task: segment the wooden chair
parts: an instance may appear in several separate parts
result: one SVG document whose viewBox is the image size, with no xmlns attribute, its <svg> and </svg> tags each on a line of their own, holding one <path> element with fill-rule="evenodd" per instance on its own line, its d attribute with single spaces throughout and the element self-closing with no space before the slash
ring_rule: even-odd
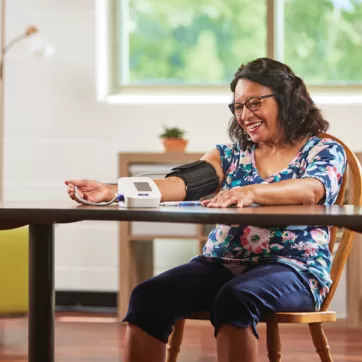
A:
<svg viewBox="0 0 362 362">
<path fill-rule="evenodd" d="M 336 313 L 328 310 L 328 308 L 337 288 L 341 275 L 352 246 L 352 242 L 355 232 L 348 230 L 344 230 L 343 235 L 340 242 L 333 261 L 331 271 L 331 278 L 333 281 L 330 290 L 323 303 L 320 311 L 314 312 L 287 313 L 285 312 L 273 314 L 265 321 L 267 325 L 267 341 L 268 357 L 271 362 L 281 362 L 281 348 L 278 323 L 301 323 L 308 324 L 313 342 L 317 352 L 322 362 L 332 362 L 332 358 L 330 352 L 330 348 L 322 327 L 322 322 L 331 322 L 336 321 Z M 342 142 L 337 138 L 328 134 L 321 134 L 318 136 L 334 139 L 343 146 L 347 156 L 348 173 L 346 170 L 336 203 L 338 205 L 343 205 L 347 182 L 347 174 L 351 175 L 351 186 L 349 190 L 349 203 L 356 205 L 362 205 L 362 179 L 361 166 L 355 154 Z M 167 347 L 167 351 L 166 362 L 176 362 L 182 341 L 185 319 L 184 319 L 177 321 L 170 336 Z M 331 253 L 333 252 L 338 227 L 331 227 L 331 239 L 329 245 L 329 249 Z M 187 317 L 186 319 L 209 320 L 209 313 L 195 313 Z"/>
</svg>

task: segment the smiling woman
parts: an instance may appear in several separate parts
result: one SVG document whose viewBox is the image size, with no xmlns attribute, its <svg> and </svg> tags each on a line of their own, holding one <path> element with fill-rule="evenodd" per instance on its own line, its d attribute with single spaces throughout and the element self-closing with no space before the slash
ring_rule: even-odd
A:
<svg viewBox="0 0 362 362">
<path fill-rule="evenodd" d="M 239 143 L 243 149 L 251 145 L 260 134 L 256 128 L 250 131 L 257 124 L 264 123 L 264 129 L 272 127 L 271 122 L 277 127 L 271 137 L 274 142 L 282 136 L 282 142 L 292 144 L 302 140 L 309 135 L 326 131 L 329 125 L 315 105 L 308 92 L 303 80 L 294 74 L 290 67 L 280 62 L 265 58 L 240 66 L 231 84 L 231 90 L 234 94 L 234 101 L 229 107 L 234 116 L 231 120 L 229 126 L 229 135 L 231 139 Z M 245 108 L 241 102 L 243 97 L 247 106 Z M 255 117 L 255 111 L 259 115 L 259 119 Z M 264 117 L 269 119 L 268 125 Z M 273 95 L 273 99 L 267 99 Z M 281 133 L 279 128 L 284 129 Z"/>
<path fill-rule="evenodd" d="M 123 321 L 128 322 L 125 346 L 125 361 L 164 361 L 167 342 L 175 322 L 194 312 L 209 311 L 217 340 L 218 360 L 228 362 L 238 360 L 253 362 L 257 361 L 257 323 L 272 313 L 284 311 L 293 312 L 319 311 L 332 283 L 330 274 L 331 256 L 329 248 L 330 230 L 329 226 L 312 226 L 258 227 L 254 225 L 217 225 L 209 234 L 202 255 L 197 255 L 188 263 L 165 272 L 143 282 L 134 289 L 130 298 L 128 311 Z M 287 65 L 268 58 L 259 58 L 239 67 L 231 83 L 231 89 L 234 101 L 229 108 L 233 113 L 229 128 L 232 144 L 219 144 L 198 161 L 177 167 L 163 179 L 155 181 L 164 201 L 194 200 L 213 194 L 211 198 L 201 201 L 202 206 L 211 208 L 244 207 L 254 204 L 265 205 L 296 205 L 315 204 L 332 205 L 336 201 L 346 168 L 346 157 L 343 147 L 332 139 L 317 136 L 328 129 L 328 124 L 311 99 L 304 83 Z M 71 180 L 67 182 L 69 196 L 74 199 L 74 187 L 78 186 L 81 193 L 95 201 L 106 201 L 117 192 L 116 187 L 87 180 Z"/>
</svg>

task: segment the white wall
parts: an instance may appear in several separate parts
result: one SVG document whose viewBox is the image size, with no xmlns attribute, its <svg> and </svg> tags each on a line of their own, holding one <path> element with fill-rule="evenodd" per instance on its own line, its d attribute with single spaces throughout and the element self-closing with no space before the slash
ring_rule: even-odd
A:
<svg viewBox="0 0 362 362">
<path fill-rule="evenodd" d="M 163 151 L 158 137 L 162 124 L 179 125 L 186 129 L 189 140 L 188 151 L 202 152 L 213 147 L 215 143 L 227 141 L 226 127 L 229 119 L 229 111 L 225 105 L 209 105 L 171 106 L 149 105 L 142 107 L 131 105 L 110 105 L 98 103 L 95 98 L 95 9 L 93 0 L 8 0 L 6 32 L 8 41 L 22 32 L 28 24 L 34 24 L 55 43 L 57 50 L 52 59 L 37 59 L 27 52 L 25 43 L 19 44 L 8 53 L 5 66 L 5 113 L 4 198 L 9 201 L 46 200 L 63 201 L 68 199 L 63 181 L 68 178 L 86 177 L 109 182 L 117 179 L 117 153 L 123 151 Z M 85 222 L 72 225 L 56 226 L 56 287 L 60 289 L 117 290 L 117 227 L 115 223 Z M 362 125 L 361 120 L 362 104 L 319 104 L 331 123 L 331 132 L 342 138 L 356 151 L 362 151 L 361 135 Z"/>
</svg>

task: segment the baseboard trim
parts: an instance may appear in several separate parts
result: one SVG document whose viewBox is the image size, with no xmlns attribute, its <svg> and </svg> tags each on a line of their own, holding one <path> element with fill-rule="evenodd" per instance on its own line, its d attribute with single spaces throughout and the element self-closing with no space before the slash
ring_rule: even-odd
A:
<svg viewBox="0 0 362 362">
<path fill-rule="evenodd" d="M 117 308 L 117 292 L 110 292 L 88 291 L 55 291 L 55 305 L 58 307 L 78 307 L 112 308 Z"/>
</svg>

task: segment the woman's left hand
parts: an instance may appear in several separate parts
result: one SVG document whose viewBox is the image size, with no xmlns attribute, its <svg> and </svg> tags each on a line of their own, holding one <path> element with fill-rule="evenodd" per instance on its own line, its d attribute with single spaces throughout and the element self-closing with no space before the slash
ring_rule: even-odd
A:
<svg viewBox="0 0 362 362">
<path fill-rule="evenodd" d="M 236 187 L 229 190 L 224 190 L 219 192 L 213 199 L 207 200 L 202 201 L 202 206 L 218 208 L 225 208 L 231 205 L 236 205 L 236 207 L 246 207 L 251 205 L 254 201 L 254 192 L 252 186 L 245 186 L 243 187 Z"/>
</svg>

